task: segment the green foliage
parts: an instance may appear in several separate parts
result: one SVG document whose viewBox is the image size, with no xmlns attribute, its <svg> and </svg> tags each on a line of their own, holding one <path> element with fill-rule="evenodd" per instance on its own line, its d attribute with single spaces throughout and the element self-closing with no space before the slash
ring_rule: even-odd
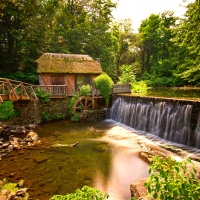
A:
<svg viewBox="0 0 200 200">
<path fill-rule="evenodd" d="M 120 76 L 117 78 L 119 78 L 119 82 L 118 83 L 122 84 L 126 84 L 127 82 L 127 84 L 134 81 L 135 80 L 135 76 L 133 70 L 133 66 L 131 65 L 123 65 L 119 67 L 120 71 Z"/>
<path fill-rule="evenodd" d="M 40 113 L 42 114 L 41 117 L 43 121 L 49 121 L 50 117 L 50 114 L 49 114 L 45 112 Z"/>
<path fill-rule="evenodd" d="M 117 22 L 113 22 L 112 24 L 111 31 L 113 38 L 112 38 L 115 50 L 115 54 L 116 72 L 115 72 L 117 75 L 114 80 L 120 76 L 120 66 L 125 65 L 135 65 L 135 60 L 138 56 L 138 52 L 136 51 L 135 51 L 134 47 L 136 43 L 137 39 L 137 37 L 132 27 L 132 21 L 129 17 L 129 19 L 124 19 Z M 133 50 L 134 48 L 134 52 Z"/>
<path fill-rule="evenodd" d="M 76 115 L 73 115 L 70 117 L 71 121 L 78 122 L 80 121 L 80 117 L 79 113 L 76 113 Z"/>
<path fill-rule="evenodd" d="M 116 7 L 116 3 L 113 3 L 112 0 L 101 1 L 97 0 L 79 1 L 69 1 L 47 0 L 43 1 L 35 0 L 33 2 L 21 0 L 14 1 L 12 0 L 2 0 L 0 4 L 0 70 L 0 77 L 4 77 L 31 82 L 35 84 L 38 82 L 38 78 L 34 64 L 34 61 L 40 56 L 42 52 L 68 53 L 85 54 L 92 56 L 95 59 L 100 58 L 103 70 L 113 75 L 114 73 L 115 53 L 114 42 L 110 31 L 110 26 L 112 19 L 112 10 Z"/>
<path fill-rule="evenodd" d="M 110 77 L 105 73 L 104 73 L 100 75 L 94 79 L 94 84 L 97 89 L 99 89 L 103 97 L 105 98 L 106 104 L 108 107 L 109 101 L 110 96 L 109 95 L 112 90 L 114 83 Z"/>
<path fill-rule="evenodd" d="M 148 86 L 178 86 L 191 84 L 196 85 L 200 84 L 200 57 L 199 22 L 200 4 L 197 0 L 187 6 L 187 10 L 183 19 L 180 19 L 174 15 L 173 11 L 166 11 L 160 14 L 151 14 L 148 18 L 143 20 L 139 29 L 139 33 L 135 34 L 132 28 L 132 21 L 127 19 L 116 22 L 112 21 L 112 10 L 118 5 L 111 0 L 103 1 L 96 0 L 80 1 L 69 1 L 47 0 L 43 1 L 37 0 L 33 1 L 16 0 L 3 0 L 0 4 L 0 77 L 4 77 L 23 81 L 36 84 L 38 83 L 38 76 L 33 62 L 41 55 L 41 52 L 69 53 L 84 54 L 90 55 L 93 59 L 100 58 L 103 71 L 115 80 L 120 76 L 120 66 L 125 65 L 133 67 L 135 76 L 141 80 L 144 80 L 142 75 L 147 71 L 150 76 L 145 80 Z M 124 73 L 120 79 L 120 82 L 130 82 L 131 76 Z"/>
<path fill-rule="evenodd" d="M 73 193 L 65 195 L 54 195 L 54 196 L 49 199 L 51 200 L 103 200 L 108 199 L 109 195 L 107 194 L 103 194 L 100 190 L 87 186 L 85 186 L 81 189 L 77 189 L 75 193 Z"/>
<path fill-rule="evenodd" d="M 15 194 L 19 188 L 18 187 L 19 183 L 13 183 L 9 182 L 5 179 L 4 178 L 1 185 L 0 183 L 0 194 L 2 190 L 8 190 L 9 192 L 13 192 Z M 22 200 L 28 200 L 29 198 L 29 193 L 28 195 L 27 191 L 23 197 L 20 197 L 17 199 Z M 2 196 L 1 195 L 2 199 L 6 199 L 6 196 L 5 198 Z"/>
<path fill-rule="evenodd" d="M 152 14 L 147 19 L 143 21 L 139 29 L 141 39 L 138 46 L 141 50 L 138 60 L 141 64 L 143 73 L 140 79 L 145 81 L 148 86 L 156 87 L 169 86 L 167 87 L 173 86 L 177 83 L 176 79 L 174 75 L 177 67 L 181 60 L 184 60 L 178 54 L 179 50 L 182 48 L 180 43 L 175 43 L 176 29 L 176 25 L 179 19 L 173 15 L 175 14 L 171 11 L 166 11 L 158 15 Z M 180 52 L 184 58 L 185 51 Z"/>
<path fill-rule="evenodd" d="M 14 111 L 13 109 L 13 105 L 12 101 L 6 101 L 1 104 L 0 105 L 0 120 L 4 121 L 9 120 L 15 117 L 16 116 L 20 116 L 20 112 L 18 111 Z"/>
<path fill-rule="evenodd" d="M 199 14 L 200 12 L 200 5 L 199 0 L 196 0 L 189 4 L 188 4 L 184 19 L 182 19 L 176 31 L 176 38 L 175 36 L 174 41 L 178 47 L 179 44 L 178 52 L 177 50 L 176 55 L 177 68 L 174 72 L 174 75 L 179 78 L 180 78 L 187 83 L 192 84 L 199 85 L 200 83 L 200 56 L 199 58 L 200 52 L 200 42 L 199 38 L 200 32 L 198 27 L 200 26 Z"/>
<path fill-rule="evenodd" d="M 80 96 L 85 96 L 89 93 L 91 93 L 92 89 L 92 87 L 88 84 L 86 85 L 84 85 L 80 86 L 79 91 Z"/>
<path fill-rule="evenodd" d="M 50 101 L 51 99 L 50 98 L 50 94 L 47 92 L 46 92 L 43 90 L 39 88 L 37 88 L 35 92 L 36 92 L 37 97 L 38 97 L 40 102 L 42 103 L 46 103 Z"/>
<path fill-rule="evenodd" d="M 66 114 L 57 114 L 56 117 L 58 119 L 65 119 L 66 118 Z"/>
<path fill-rule="evenodd" d="M 92 87 L 88 84 L 86 85 L 84 85 L 80 86 L 79 91 L 79 92 L 73 94 L 72 98 L 70 98 L 69 103 L 69 110 L 71 117 L 70 116 L 71 121 L 75 121 L 76 122 L 80 121 L 80 118 L 79 113 L 76 113 L 76 115 L 74 115 L 73 110 L 73 106 L 77 99 L 81 96 L 85 96 L 89 93 L 91 93 Z M 80 108 L 81 110 L 81 107 Z"/>
<path fill-rule="evenodd" d="M 17 185 L 19 184 L 15 183 L 11 183 L 6 180 L 7 179 L 3 179 L 2 183 L 3 182 L 2 186 L 1 184 L 0 187 L 0 191 L 5 190 L 5 189 L 11 191 L 9 192 L 14 192 L 14 193 L 18 190 Z"/>
<path fill-rule="evenodd" d="M 72 97 L 71 99 L 70 97 L 69 103 L 69 107 L 70 115 L 73 115 L 73 106 L 75 102 L 79 97 L 79 94 L 78 93 L 74 93 Z"/>
<path fill-rule="evenodd" d="M 190 159 L 183 160 L 182 162 L 177 161 L 170 157 L 164 158 L 159 157 L 155 155 L 150 162 L 149 173 L 151 175 L 148 180 L 145 184 L 148 190 L 147 194 L 151 196 L 153 199 L 174 200 L 186 199 L 189 200 L 198 200 L 200 196 L 200 180 L 196 178 L 197 171 Z"/>
<path fill-rule="evenodd" d="M 166 86 L 169 87 L 174 86 L 175 81 L 175 77 L 170 76 L 168 77 L 165 76 L 161 77 L 155 74 L 156 73 L 149 74 L 146 72 L 142 75 L 141 79 L 149 86 L 147 87 L 162 87 Z"/>
<path fill-rule="evenodd" d="M 71 121 L 73 121 L 78 122 L 80 119 L 79 113 L 76 113 L 76 115 L 74 115 L 73 110 L 73 106 L 76 100 L 79 98 L 80 94 L 78 93 L 74 93 L 72 97 L 69 101 L 69 107 L 68 105 L 69 109 L 69 110 L 71 117 L 70 116 Z"/>
<path fill-rule="evenodd" d="M 143 81 L 138 81 L 138 82 L 135 80 L 131 82 L 131 92 L 134 93 L 146 93 L 147 91 L 147 86 L 145 82 Z"/>
</svg>

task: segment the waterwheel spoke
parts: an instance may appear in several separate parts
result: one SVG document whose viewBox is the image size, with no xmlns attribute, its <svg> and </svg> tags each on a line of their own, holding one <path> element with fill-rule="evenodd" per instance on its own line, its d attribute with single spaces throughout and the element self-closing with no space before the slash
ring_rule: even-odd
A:
<svg viewBox="0 0 200 200">
<path fill-rule="evenodd" d="M 85 107 L 83 103 L 82 102 L 81 100 L 80 103 L 83 108 Z"/>
<path fill-rule="evenodd" d="M 82 108 L 75 106 L 77 107 L 73 107 L 76 109 L 80 109 Z"/>
<path fill-rule="evenodd" d="M 75 115 L 81 111 L 84 110 L 88 110 L 93 108 L 92 105 L 92 98 L 90 97 L 79 97 L 79 99 L 77 99 L 73 106 L 73 114 Z M 94 103 L 95 104 L 94 106 L 96 109 L 97 105 L 96 101 L 95 100 Z"/>
<path fill-rule="evenodd" d="M 85 106 L 87 109 L 87 104 L 88 100 L 86 97 L 85 102 Z"/>
<path fill-rule="evenodd" d="M 90 104 L 87 105 L 87 108 L 91 108 L 92 104 L 90 101 Z"/>
</svg>

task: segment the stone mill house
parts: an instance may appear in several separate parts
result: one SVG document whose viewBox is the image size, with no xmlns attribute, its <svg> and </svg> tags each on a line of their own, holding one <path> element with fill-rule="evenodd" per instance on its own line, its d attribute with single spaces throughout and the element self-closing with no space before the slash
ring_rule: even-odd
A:
<svg viewBox="0 0 200 200">
<path fill-rule="evenodd" d="M 93 60 L 90 56 L 86 55 L 71 54 L 51 53 L 44 53 L 40 58 L 35 61 L 37 68 L 37 72 L 39 75 L 39 85 L 46 91 L 50 92 L 51 96 L 57 98 L 62 98 L 68 96 L 72 96 L 75 91 L 77 91 L 78 87 L 82 85 L 88 84 L 92 85 L 93 79 L 102 73 L 103 73 L 100 62 Z"/>
</svg>

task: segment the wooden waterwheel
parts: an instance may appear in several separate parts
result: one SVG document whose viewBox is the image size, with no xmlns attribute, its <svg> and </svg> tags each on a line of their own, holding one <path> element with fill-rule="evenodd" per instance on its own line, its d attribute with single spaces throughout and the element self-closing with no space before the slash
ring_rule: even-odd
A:
<svg viewBox="0 0 200 200">
<path fill-rule="evenodd" d="M 88 96 L 83 96 L 79 97 L 74 103 L 73 108 L 73 114 L 76 115 L 76 113 L 77 113 L 83 110 L 91 110 L 96 109 L 98 108 L 98 104 L 97 103 L 92 97 Z"/>
</svg>

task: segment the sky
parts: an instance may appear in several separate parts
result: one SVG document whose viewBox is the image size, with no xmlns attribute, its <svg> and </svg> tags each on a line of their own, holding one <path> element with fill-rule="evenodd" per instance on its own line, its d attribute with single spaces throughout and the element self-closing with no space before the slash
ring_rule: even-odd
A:
<svg viewBox="0 0 200 200">
<path fill-rule="evenodd" d="M 113 15 L 116 21 L 117 20 L 131 18 L 133 21 L 133 26 L 134 32 L 139 32 L 137 31 L 140 25 L 142 20 L 144 20 L 149 17 L 150 14 L 155 13 L 153 14 L 158 14 L 163 12 L 167 10 L 171 10 L 175 12 L 175 16 L 183 16 L 186 10 L 185 7 L 179 5 L 187 5 L 183 3 L 183 0 L 113 0 L 113 2 L 118 2 L 118 4 L 117 9 L 113 11 Z M 188 0 L 189 3 L 193 0 Z"/>
</svg>

